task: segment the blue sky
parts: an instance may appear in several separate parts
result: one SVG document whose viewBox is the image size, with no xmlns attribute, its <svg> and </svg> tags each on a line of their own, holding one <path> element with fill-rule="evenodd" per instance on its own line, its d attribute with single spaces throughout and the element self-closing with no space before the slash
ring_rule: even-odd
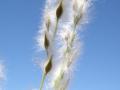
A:
<svg viewBox="0 0 120 90">
<path fill-rule="evenodd" d="M 120 1 L 118 0 L 96 0 L 91 11 L 90 19 L 91 19 L 89 24 L 83 33 L 84 48 L 83 52 L 84 51 L 82 56 L 76 65 L 75 72 L 74 70 L 74 75 L 70 89 L 71 90 L 120 90 L 120 10 L 119 12 L 120 4 L 119 6 Z M 34 64 L 33 60 L 36 55 L 36 48 L 35 36 L 37 35 L 38 27 L 41 21 L 40 20 L 42 14 L 42 10 L 44 6 L 44 0 L 0 0 L 0 59 L 2 59 L 6 67 L 6 79 L 4 83 L 5 90 L 28 90 L 31 88 L 38 88 L 39 86 L 40 81 L 41 77 L 41 70 L 35 65 Z"/>
</svg>

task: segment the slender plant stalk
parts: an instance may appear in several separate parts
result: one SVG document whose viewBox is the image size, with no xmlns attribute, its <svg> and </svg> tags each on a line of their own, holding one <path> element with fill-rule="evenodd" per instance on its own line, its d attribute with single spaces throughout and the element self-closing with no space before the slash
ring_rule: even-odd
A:
<svg viewBox="0 0 120 90">
<path fill-rule="evenodd" d="M 42 90 L 44 83 L 46 77 L 45 73 L 43 73 L 42 78 L 40 85 L 40 86 L 39 90 Z"/>
</svg>

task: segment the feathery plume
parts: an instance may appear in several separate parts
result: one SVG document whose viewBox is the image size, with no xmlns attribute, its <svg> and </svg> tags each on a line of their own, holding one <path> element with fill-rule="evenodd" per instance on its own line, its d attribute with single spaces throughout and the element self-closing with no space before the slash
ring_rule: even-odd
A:
<svg viewBox="0 0 120 90">
<path fill-rule="evenodd" d="M 90 0 L 47 0 L 47 2 L 45 8 L 44 16 L 43 27 L 41 31 L 40 29 L 40 34 L 38 38 L 38 43 L 44 47 L 44 51 L 46 52 L 47 59 L 43 69 L 43 76 L 41 82 L 40 90 L 42 90 L 42 89 L 46 76 L 49 75 L 49 72 L 52 72 L 52 76 L 53 76 L 50 83 L 53 90 L 66 90 L 69 84 L 71 78 L 70 77 L 70 73 L 71 68 L 80 52 L 81 48 L 81 42 L 79 41 L 78 32 L 79 34 L 78 26 L 80 27 L 84 21 L 84 19 L 87 13 L 87 10 L 90 5 Z M 66 12 L 70 15 L 64 17 L 68 17 L 70 16 L 72 18 L 69 18 L 68 22 L 66 22 L 63 26 L 64 22 L 60 21 L 61 18 L 67 19 L 61 16 Z M 68 4 L 70 8 L 69 9 L 68 11 L 64 12 L 65 8 L 64 4 L 65 5 L 66 5 Z M 58 45 L 56 41 L 57 39 L 61 45 L 56 49 L 55 47 Z M 70 2 L 72 3 L 67 3 Z M 52 62 L 55 61 L 57 62 Z M 58 62 L 60 63 L 55 63 Z M 56 54 L 57 53 L 59 54 Z M 57 56 L 58 55 L 60 56 Z"/>
<path fill-rule="evenodd" d="M 47 63 L 44 68 L 45 68 L 45 71 L 43 73 L 42 82 L 41 80 L 40 90 L 42 90 L 43 85 L 45 78 L 50 71 L 51 71 L 52 67 L 52 62 L 54 53 L 53 50 L 55 37 L 57 32 L 58 22 L 60 18 L 62 15 L 63 10 L 62 6 L 62 0 L 61 1 L 61 2 L 58 3 L 58 7 L 50 8 L 52 7 L 47 6 L 46 5 L 45 13 L 44 17 L 45 15 L 45 19 L 44 21 L 46 22 L 43 22 L 43 30 L 41 34 L 43 34 L 39 37 L 41 38 L 38 38 L 38 43 L 43 43 L 43 42 L 39 42 L 42 41 L 44 41 L 44 44 L 45 49 L 47 54 Z M 47 3 L 48 5 L 52 6 L 50 4 L 50 0 L 49 2 L 49 5 L 48 2 Z M 44 35 L 44 39 L 43 37 Z M 55 20 L 52 20 L 53 19 Z"/>
<path fill-rule="evenodd" d="M 70 78 L 69 74 L 70 72 L 70 68 L 73 63 L 75 60 L 78 54 L 76 53 L 79 53 L 80 48 L 80 44 L 79 44 L 80 42 L 78 40 L 78 36 L 77 34 L 78 32 L 76 27 L 80 25 L 81 24 L 83 19 L 85 16 L 87 9 L 88 5 L 88 1 L 86 0 L 73 0 L 73 14 L 71 13 L 73 16 L 73 22 L 72 24 L 68 24 L 68 27 L 67 24 L 63 30 L 62 29 L 60 35 L 58 36 L 62 38 L 63 42 L 62 45 L 63 43 L 62 49 L 60 53 L 62 57 L 61 58 L 62 62 L 61 64 L 63 65 L 58 66 L 55 72 L 57 71 L 59 72 L 56 76 L 56 72 L 54 75 L 54 78 L 52 80 L 52 86 L 54 90 L 66 90 L 66 86 L 67 88 L 66 84 L 63 84 L 63 82 L 67 82 L 67 86 L 68 85 Z M 66 78 L 67 75 L 67 80 Z M 64 46 L 64 50 L 63 48 Z"/>
</svg>

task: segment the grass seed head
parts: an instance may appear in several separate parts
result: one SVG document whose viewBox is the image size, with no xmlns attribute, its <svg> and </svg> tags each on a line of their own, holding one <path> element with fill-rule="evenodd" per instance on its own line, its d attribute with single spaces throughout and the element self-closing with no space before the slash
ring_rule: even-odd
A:
<svg viewBox="0 0 120 90">
<path fill-rule="evenodd" d="M 57 21 L 62 15 L 63 11 L 62 0 L 58 7 L 56 11 Z"/>
<path fill-rule="evenodd" d="M 52 67 L 52 55 L 48 60 L 48 61 L 45 67 L 45 74 L 47 75 L 50 71 Z"/>
<path fill-rule="evenodd" d="M 49 41 L 47 36 L 45 32 L 44 43 L 44 45 L 47 50 L 49 46 Z"/>
</svg>

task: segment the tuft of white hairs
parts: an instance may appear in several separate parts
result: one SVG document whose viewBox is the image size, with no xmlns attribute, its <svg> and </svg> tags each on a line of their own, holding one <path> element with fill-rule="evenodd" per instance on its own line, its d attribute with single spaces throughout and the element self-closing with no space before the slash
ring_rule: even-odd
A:
<svg viewBox="0 0 120 90">
<path fill-rule="evenodd" d="M 81 47 L 82 43 L 80 40 L 80 36 L 78 35 L 81 31 L 81 26 L 85 23 L 87 19 L 86 18 L 88 10 L 91 4 L 91 0 L 47 0 L 46 3 L 44 14 L 42 27 L 40 28 L 39 33 L 37 40 L 39 46 L 46 52 L 46 56 L 48 56 L 45 58 L 46 62 L 48 62 L 43 65 L 43 69 L 49 69 L 46 71 L 48 71 L 47 74 L 49 77 L 50 78 L 49 85 L 52 90 L 67 90 L 71 77 L 71 69 L 81 52 Z M 50 73 L 48 73 L 48 72 L 52 72 Z M 42 90 L 41 88 L 40 90 Z"/>
</svg>

